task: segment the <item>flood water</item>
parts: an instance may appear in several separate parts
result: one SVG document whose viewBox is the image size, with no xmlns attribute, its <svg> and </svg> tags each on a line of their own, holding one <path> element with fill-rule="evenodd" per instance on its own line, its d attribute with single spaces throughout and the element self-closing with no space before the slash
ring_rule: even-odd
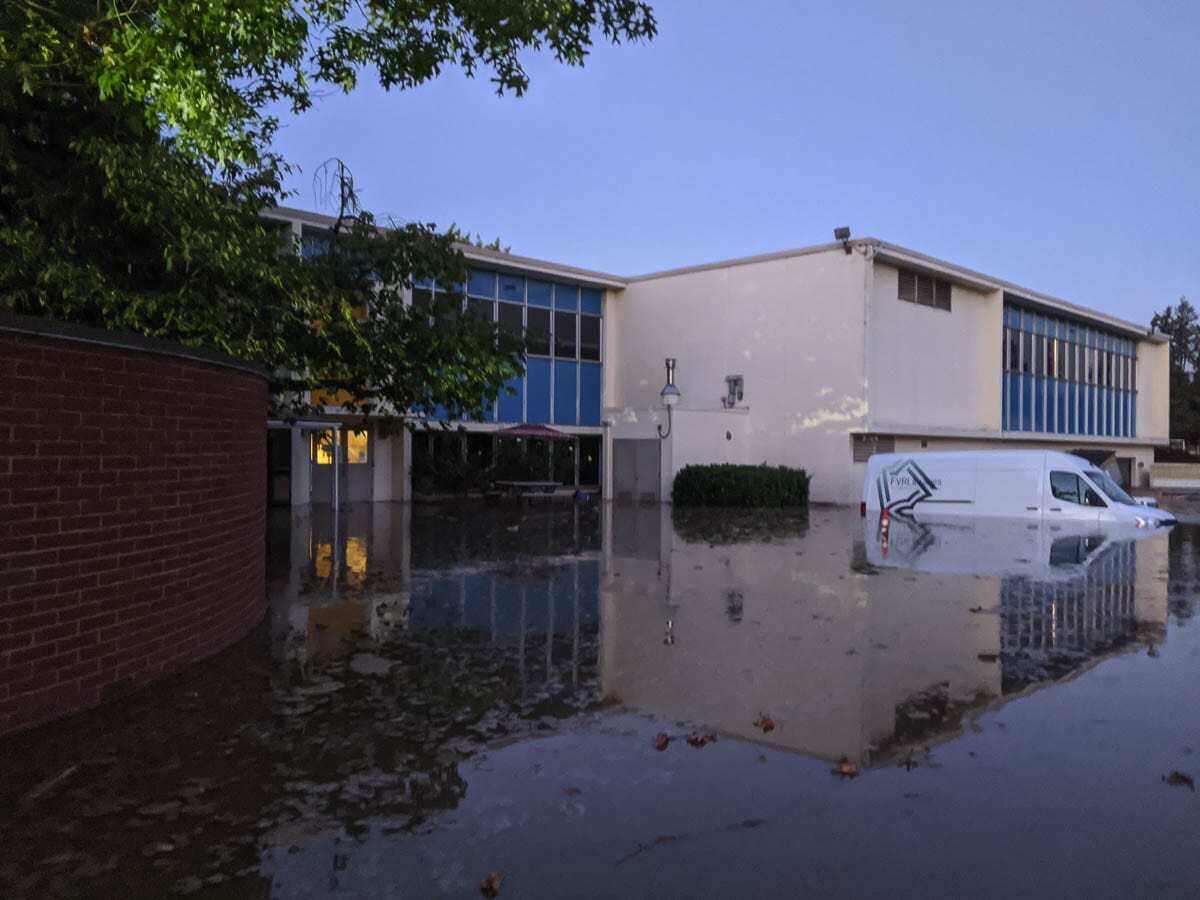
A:
<svg viewBox="0 0 1200 900">
<path fill-rule="evenodd" d="M 851 510 L 815 508 L 808 514 L 673 514 L 668 508 L 430 509 L 381 504 L 271 514 L 269 542 L 270 614 L 255 634 L 234 648 L 144 693 L 0 742 L 0 896 L 475 897 L 488 873 L 500 874 L 500 897 L 773 895 L 1195 897 L 1200 880 L 1200 796 L 1174 771 L 1200 779 L 1200 527 L 1072 533 L 1019 523 L 918 527 L 895 521 L 886 536 Z"/>
</svg>

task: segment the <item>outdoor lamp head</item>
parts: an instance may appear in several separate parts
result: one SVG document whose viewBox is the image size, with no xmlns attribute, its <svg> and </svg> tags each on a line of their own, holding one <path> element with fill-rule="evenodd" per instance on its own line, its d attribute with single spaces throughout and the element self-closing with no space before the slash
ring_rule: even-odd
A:
<svg viewBox="0 0 1200 900">
<path fill-rule="evenodd" d="M 681 395 L 677 387 L 673 384 L 667 384 L 661 391 L 660 396 L 664 405 L 671 408 L 679 402 Z"/>
</svg>

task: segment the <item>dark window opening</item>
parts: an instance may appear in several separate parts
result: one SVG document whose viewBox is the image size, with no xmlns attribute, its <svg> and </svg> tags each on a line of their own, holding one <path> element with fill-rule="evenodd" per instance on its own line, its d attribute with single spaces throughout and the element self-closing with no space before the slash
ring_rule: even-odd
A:
<svg viewBox="0 0 1200 900">
<path fill-rule="evenodd" d="M 580 358 L 586 360 L 599 361 L 601 357 L 600 338 L 600 319 L 592 316 L 581 316 L 580 321 Z"/>
<path fill-rule="evenodd" d="M 528 307 L 527 312 L 528 319 L 526 337 L 528 354 L 550 356 L 550 311 L 545 309 Z"/>
<path fill-rule="evenodd" d="M 555 356 L 561 358 L 576 359 L 576 322 L 578 318 L 574 313 L 566 312 L 555 312 L 555 331 L 554 338 Z"/>
</svg>

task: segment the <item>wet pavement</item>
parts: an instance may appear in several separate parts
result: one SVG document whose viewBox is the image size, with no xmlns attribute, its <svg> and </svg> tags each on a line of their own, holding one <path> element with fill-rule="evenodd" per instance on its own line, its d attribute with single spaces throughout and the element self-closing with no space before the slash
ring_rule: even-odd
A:
<svg viewBox="0 0 1200 900">
<path fill-rule="evenodd" d="M 1074 533 L 1018 523 L 920 527 L 895 521 L 885 536 L 850 510 L 816 508 L 809 514 L 672 514 L 667 508 L 426 509 L 380 504 L 272 515 L 269 539 L 270 615 L 242 644 L 145 693 L 0 742 L 0 896 L 471 897 L 494 871 L 502 897 L 764 895 L 1193 897 L 1200 882 L 1200 796 L 1175 772 L 1200 778 L 1200 527 Z"/>
</svg>

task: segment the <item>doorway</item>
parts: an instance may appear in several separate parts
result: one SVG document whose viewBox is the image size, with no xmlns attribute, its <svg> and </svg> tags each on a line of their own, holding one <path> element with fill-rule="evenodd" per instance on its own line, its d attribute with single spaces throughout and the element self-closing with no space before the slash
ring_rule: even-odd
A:
<svg viewBox="0 0 1200 900">
<path fill-rule="evenodd" d="M 338 503 L 370 502 L 373 498 L 373 464 L 374 448 L 373 433 L 369 430 L 323 429 L 311 433 L 309 441 L 311 470 L 311 503 L 329 503 L 333 501 L 335 466 L 336 464 Z"/>
<path fill-rule="evenodd" d="M 654 439 L 619 439 L 613 441 L 613 495 L 616 500 L 623 502 L 654 503 L 661 501 L 661 441 Z"/>
</svg>

